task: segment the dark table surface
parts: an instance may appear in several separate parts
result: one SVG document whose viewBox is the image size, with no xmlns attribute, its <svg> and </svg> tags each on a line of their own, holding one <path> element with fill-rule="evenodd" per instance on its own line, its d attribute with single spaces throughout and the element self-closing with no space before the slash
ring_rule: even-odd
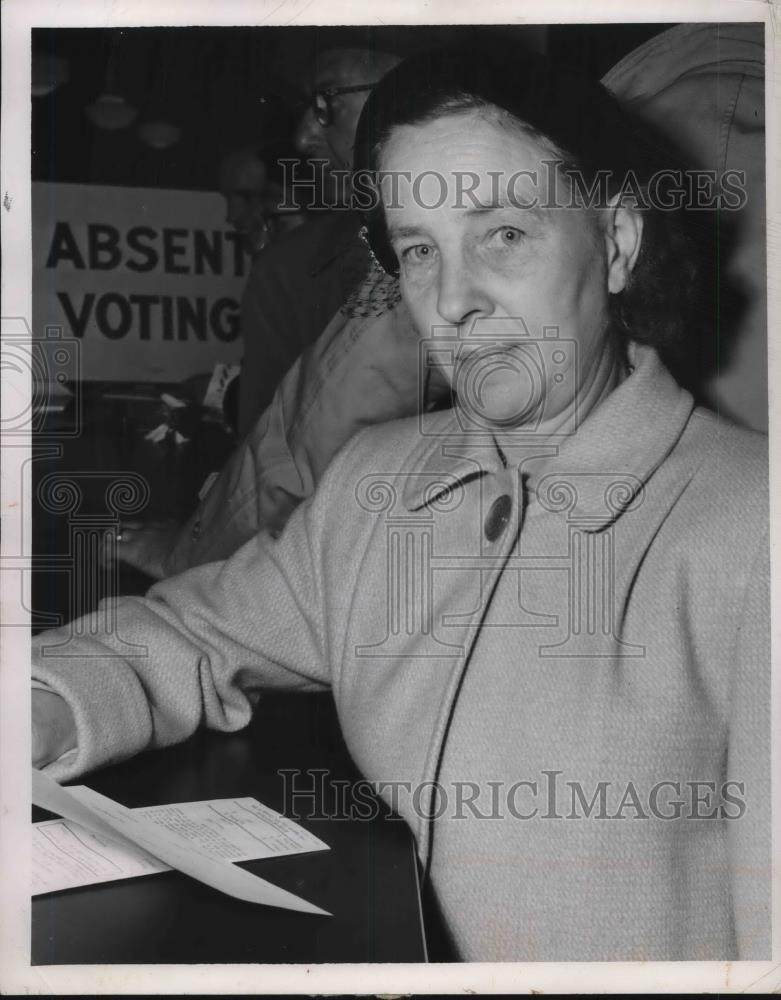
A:
<svg viewBox="0 0 781 1000">
<path fill-rule="evenodd" d="M 243 867 L 333 913 L 328 918 L 239 902 L 176 872 L 167 873 L 35 897 L 32 910 L 32 964 L 411 962 L 426 960 L 413 838 L 403 821 L 383 811 L 373 819 L 299 818 L 290 812 L 282 770 L 325 769 L 325 789 L 333 782 L 361 780 L 344 746 L 330 695 L 267 694 L 249 728 L 235 735 L 202 732 L 184 744 L 87 775 L 79 781 L 129 807 L 249 795 L 296 820 L 326 843 L 330 851 L 244 863 Z M 235 443 L 222 426 L 205 420 L 197 408 L 173 414 L 154 400 L 165 389 L 181 396 L 176 387 L 126 387 L 130 399 L 104 398 L 104 386 L 82 386 L 78 409 L 48 416 L 34 442 L 32 620 L 35 632 L 91 610 L 100 598 L 112 593 L 143 593 L 151 580 L 125 567 L 115 576 L 102 570 L 96 547 L 101 534 L 124 517 L 185 517 L 196 502 L 198 487 L 209 472 L 220 467 Z M 147 442 L 144 434 L 164 420 L 175 421 L 188 440 L 180 446 Z M 137 511 L 124 515 L 141 480 L 143 497 Z M 321 812 L 333 812 L 330 795 Z M 124 491 L 110 491 L 124 481 Z"/>
<path fill-rule="evenodd" d="M 290 816 L 330 846 L 328 851 L 243 863 L 245 868 L 331 912 L 331 918 L 239 902 L 175 871 L 35 897 L 32 907 L 32 964 L 415 962 L 426 961 L 413 839 L 405 823 L 378 804 L 377 814 L 369 821 L 335 818 L 337 795 L 331 782 L 358 780 L 358 775 L 341 741 L 329 695 L 269 695 L 249 728 L 237 734 L 200 733 L 184 744 L 89 774 L 79 781 L 129 807 L 248 795 Z M 311 784 L 327 791 L 316 809 L 305 800 L 294 815 L 290 781 L 279 770 L 325 769 L 323 784 Z M 300 774 L 298 787 L 309 787 L 310 777 Z M 36 808 L 34 820 L 49 816 Z"/>
</svg>

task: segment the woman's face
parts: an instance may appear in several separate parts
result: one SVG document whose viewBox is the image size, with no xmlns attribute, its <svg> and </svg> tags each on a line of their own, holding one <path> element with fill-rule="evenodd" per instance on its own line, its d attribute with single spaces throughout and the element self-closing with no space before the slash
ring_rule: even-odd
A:
<svg viewBox="0 0 781 1000">
<path fill-rule="evenodd" d="M 542 164 L 556 158 L 553 149 L 483 112 L 469 111 L 394 130 L 382 151 L 380 169 L 390 175 L 404 171 L 393 192 L 387 176 L 383 182 L 383 200 L 391 244 L 399 260 L 401 290 L 419 334 L 425 338 L 443 337 L 438 357 L 462 404 L 485 422 L 509 426 L 558 423 L 572 415 L 604 368 L 607 355 L 608 290 L 616 291 L 616 275 L 610 274 L 615 249 L 601 216 L 583 208 L 557 208 L 545 205 L 551 167 Z M 559 177 L 558 193 L 567 197 L 569 189 Z M 535 199 L 544 207 L 526 208 Z"/>
</svg>

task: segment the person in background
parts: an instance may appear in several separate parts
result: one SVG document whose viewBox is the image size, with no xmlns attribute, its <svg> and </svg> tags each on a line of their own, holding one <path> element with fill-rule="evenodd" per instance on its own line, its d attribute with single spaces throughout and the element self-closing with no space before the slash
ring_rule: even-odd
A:
<svg viewBox="0 0 781 1000">
<path fill-rule="evenodd" d="M 273 180 L 274 164 L 268 165 L 262 152 L 251 146 L 230 151 L 222 160 L 219 173 L 219 189 L 226 203 L 226 222 L 234 228 L 241 238 L 244 249 L 253 260 L 281 234 L 303 225 L 307 221 L 306 216 L 299 206 L 293 205 L 289 209 L 279 208 L 284 199 L 280 182 Z"/>
<path fill-rule="evenodd" d="M 242 247 L 253 260 L 261 250 L 269 244 L 271 231 L 266 210 L 267 204 L 268 172 L 266 165 L 254 149 L 247 148 L 235 150 L 227 154 L 221 162 L 219 174 L 219 190 L 226 203 L 226 222 L 233 227 L 241 239 Z"/>
<path fill-rule="evenodd" d="M 285 200 L 278 159 L 283 150 L 275 149 L 272 143 L 261 149 L 252 146 L 240 147 L 228 153 L 221 161 L 219 175 L 219 190 L 226 202 L 226 222 L 234 228 L 240 237 L 243 248 L 252 261 L 282 234 L 307 223 L 307 214 L 298 204 Z M 235 431 L 238 425 L 239 378 L 234 378 L 226 390 L 223 408 L 230 427 Z M 245 315 L 242 323 L 248 321 Z"/>
<path fill-rule="evenodd" d="M 328 204 L 333 210 L 317 212 L 313 222 L 277 242 L 273 252 L 258 258 L 250 274 L 241 306 L 241 324 L 244 350 L 239 401 L 239 433 L 248 433 L 270 402 L 286 371 L 306 348 L 315 341 L 369 270 L 369 254 L 358 236 L 361 219 L 349 206 L 349 185 L 344 178 L 350 169 L 357 120 L 373 85 L 400 60 L 392 53 L 347 47 L 319 52 L 294 140 L 296 149 L 307 160 L 325 160 L 324 169 L 313 171 L 305 161 L 286 176 L 285 198 L 296 204 Z"/>
</svg>

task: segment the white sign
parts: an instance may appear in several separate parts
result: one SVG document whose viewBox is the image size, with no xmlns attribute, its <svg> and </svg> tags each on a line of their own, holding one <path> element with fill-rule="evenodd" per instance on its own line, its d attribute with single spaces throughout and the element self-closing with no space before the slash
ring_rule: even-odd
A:
<svg viewBox="0 0 781 1000">
<path fill-rule="evenodd" d="M 47 328 L 62 328 L 62 337 L 79 340 L 81 377 L 88 380 L 179 380 L 194 374 L 210 372 L 218 362 L 233 363 L 242 356 L 239 322 L 239 305 L 250 264 L 236 233 L 226 228 L 224 201 L 217 193 L 208 193 L 49 183 L 32 184 L 33 248 L 33 321 L 35 338 L 45 338 Z"/>
</svg>

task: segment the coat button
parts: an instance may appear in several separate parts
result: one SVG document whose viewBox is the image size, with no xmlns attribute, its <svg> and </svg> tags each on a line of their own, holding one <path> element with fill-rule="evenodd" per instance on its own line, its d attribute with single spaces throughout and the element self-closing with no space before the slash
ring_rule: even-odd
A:
<svg viewBox="0 0 781 1000">
<path fill-rule="evenodd" d="M 488 541 L 493 542 L 503 533 L 509 522 L 512 509 L 512 500 L 509 495 L 505 494 L 497 498 L 492 504 L 485 521 L 484 530 L 485 535 Z"/>
</svg>

